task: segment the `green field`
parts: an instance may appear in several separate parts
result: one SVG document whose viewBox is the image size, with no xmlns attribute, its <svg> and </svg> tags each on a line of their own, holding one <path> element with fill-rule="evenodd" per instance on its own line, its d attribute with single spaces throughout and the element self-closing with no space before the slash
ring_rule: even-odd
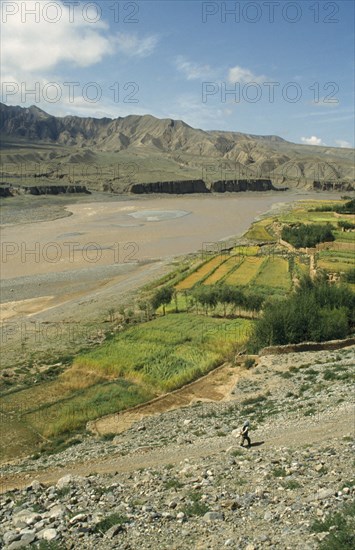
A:
<svg viewBox="0 0 355 550">
<path fill-rule="evenodd" d="M 274 257 L 270 256 L 263 264 L 257 276 L 254 281 L 255 285 L 276 288 L 280 288 L 285 291 L 291 290 L 291 280 L 289 272 L 289 267 L 288 260 L 275 256 Z"/>
<path fill-rule="evenodd" d="M 310 268 L 309 266 L 309 262 L 305 263 L 306 262 L 299 257 L 296 257 L 295 260 L 295 270 L 298 277 L 299 277 L 310 274 L 309 273 Z"/>
<path fill-rule="evenodd" d="M 355 232 L 349 232 L 335 231 L 333 232 L 336 238 L 336 242 L 342 242 L 349 243 L 354 249 L 355 243 Z"/>
<path fill-rule="evenodd" d="M 46 437 L 55 437 L 85 428 L 86 421 L 131 407 L 163 393 L 179 387 L 197 378 L 218 365 L 234 351 L 238 349 L 246 343 L 253 321 L 242 319 L 223 319 L 183 313 L 161 317 L 126 330 L 92 351 L 77 356 L 72 366 L 54 381 L 33 387 L 7 396 L 1 404 L 8 411 L 18 410 L 23 427 L 28 430 L 28 437 L 33 437 L 33 429 Z"/>
<path fill-rule="evenodd" d="M 253 223 L 251 227 L 243 236 L 248 239 L 257 241 L 266 242 L 274 241 L 275 239 L 266 228 L 272 223 L 273 219 L 269 218 Z"/>
<path fill-rule="evenodd" d="M 162 307 L 157 309 L 155 319 L 128 327 L 112 336 L 112 331 L 104 343 L 76 356 L 70 367 L 50 381 L 40 382 L 24 389 L 2 396 L 2 411 L 5 417 L 0 452 L 4 456 L 16 456 L 14 449 L 32 448 L 40 443 L 43 438 L 62 438 L 84 429 L 87 421 L 137 405 L 194 380 L 231 357 L 245 345 L 254 321 L 236 317 L 236 309 L 219 304 L 215 307 L 202 307 L 190 292 L 195 285 L 227 285 L 246 287 L 242 292 L 263 296 L 286 295 L 292 291 L 290 267 L 298 277 L 309 272 L 310 256 L 303 254 L 292 255 L 278 244 L 262 246 L 248 245 L 235 247 L 230 254 L 220 254 L 202 263 L 198 257 L 186 259 L 172 272 L 145 290 L 144 300 L 151 300 L 153 292 L 165 285 L 171 287 L 175 284 L 176 294 L 166 308 L 167 315 L 161 315 Z M 346 272 L 354 267 L 354 233 L 334 230 L 336 240 L 316 252 L 316 267 L 331 272 Z M 338 218 L 331 212 L 309 212 L 309 202 L 276 218 L 264 219 L 254 224 L 244 237 L 269 243 L 278 239 L 267 230 L 274 221 L 312 223 L 325 223 L 329 221 L 337 227 Z M 278 224 L 274 223 L 273 231 L 278 232 Z M 239 315 L 249 313 L 239 310 Z M 20 435 L 16 440 L 12 433 Z M 198 314 L 203 308 L 205 315 Z M 314 207 L 322 203 L 312 203 Z M 348 284 L 354 290 L 355 285 Z"/>
<path fill-rule="evenodd" d="M 322 257 L 318 260 L 317 265 L 318 267 L 327 271 L 328 272 L 333 272 L 337 273 L 346 272 L 352 269 L 355 265 L 353 260 L 345 261 L 343 259 L 335 257 L 332 258 Z"/>
<path fill-rule="evenodd" d="M 301 207 L 298 206 L 288 212 L 283 214 L 278 217 L 279 221 L 286 223 L 302 223 L 307 224 L 311 223 L 320 224 L 330 223 L 335 227 L 337 227 L 339 221 L 350 221 L 351 216 L 347 215 L 339 215 L 334 212 L 327 212 L 313 211 L 317 206 L 321 206 L 328 203 L 319 200 L 319 203 L 306 203 Z"/>
<path fill-rule="evenodd" d="M 241 264 L 231 275 L 226 278 L 226 283 L 232 285 L 239 285 L 243 286 L 249 284 L 256 276 L 259 270 L 263 263 L 267 261 L 265 258 L 259 257 L 247 257 Z"/>
</svg>

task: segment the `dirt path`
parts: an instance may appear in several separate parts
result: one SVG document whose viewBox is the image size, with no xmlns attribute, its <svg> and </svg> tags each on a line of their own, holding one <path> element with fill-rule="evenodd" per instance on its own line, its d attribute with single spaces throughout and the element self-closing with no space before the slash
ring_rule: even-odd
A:
<svg viewBox="0 0 355 550">
<path fill-rule="evenodd" d="M 45 470 L 29 472 L 19 475 L 1 476 L 0 481 L 0 493 L 17 488 L 23 488 L 35 479 L 45 484 L 53 484 L 66 474 L 85 476 L 92 474 L 101 474 L 125 472 L 132 472 L 142 468 L 155 467 L 170 464 L 176 464 L 186 459 L 191 459 L 207 457 L 225 451 L 232 446 L 237 446 L 240 442 L 232 434 L 224 438 L 214 437 L 201 440 L 193 444 L 172 445 L 157 448 L 151 447 L 140 447 L 130 454 L 122 456 L 118 453 L 102 459 L 94 459 L 58 468 L 50 468 Z M 257 448 L 261 450 L 265 448 L 282 447 L 300 448 L 318 443 L 325 442 L 330 443 L 340 435 L 351 433 L 354 428 L 354 409 L 351 405 L 346 407 L 348 408 L 336 411 L 332 415 L 324 414 L 319 416 L 316 423 L 310 424 L 300 429 L 299 422 L 291 423 L 286 427 L 279 426 L 276 434 L 269 430 L 262 431 L 258 430 L 252 434 L 252 441 L 258 444 Z M 244 452 L 253 452 L 253 448 Z"/>
</svg>

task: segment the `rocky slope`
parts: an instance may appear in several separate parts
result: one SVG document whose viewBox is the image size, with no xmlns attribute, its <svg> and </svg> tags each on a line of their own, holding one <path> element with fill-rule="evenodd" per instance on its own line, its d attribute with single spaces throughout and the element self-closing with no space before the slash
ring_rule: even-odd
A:
<svg viewBox="0 0 355 550">
<path fill-rule="evenodd" d="M 197 402 L 191 406 L 143 419 L 121 435 L 100 439 L 84 438 L 76 446 L 56 455 L 42 457 L 3 467 L 0 524 L 3 546 L 7 549 L 34 547 L 41 541 L 52 541 L 50 548 L 107 549 L 219 549 L 224 547 L 258 550 L 265 548 L 307 550 L 319 548 L 321 541 L 340 536 L 341 525 L 334 515 L 354 501 L 355 484 L 353 470 L 354 435 L 353 410 L 353 347 L 340 350 L 294 353 L 282 356 L 269 355 L 259 358 L 257 367 L 241 371 L 238 383 L 223 402 Z M 251 420 L 252 447 L 248 449 L 239 447 L 239 427 L 245 416 Z M 9 486 L 20 488 L 8 491 Z"/>
<path fill-rule="evenodd" d="M 285 184 L 296 187 L 311 187 L 314 181 L 326 181 L 337 182 L 339 189 L 354 182 L 353 150 L 292 144 L 276 136 L 259 136 L 235 132 L 205 131 L 191 127 L 181 120 L 158 119 L 150 115 L 99 119 L 70 116 L 62 117 L 51 116 L 35 106 L 28 108 L 0 105 L 0 133 L 5 146 L 1 159 L 4 166 L 4 176 L 19 177 L 18 165 L 32 163 L 37 164 L 36 177 L 43 177 L 47 174 L 49 180 L 63 178 L 72 183 L 87 184 L 90 180 L 93 188 L 110 189 L 121 192 L 128 183 L 189 180 L 201 178 L 209 183 L 219 180 L 254 179 L 267 178 L 277 185 Z M 74 174 L 68 167 L 80 164 L 84 167 L 79 174 Z M 110 162 L 112 169 L 107 169 Z M 23 177 L 28 175 L 21 171 Z"/>
</svg>

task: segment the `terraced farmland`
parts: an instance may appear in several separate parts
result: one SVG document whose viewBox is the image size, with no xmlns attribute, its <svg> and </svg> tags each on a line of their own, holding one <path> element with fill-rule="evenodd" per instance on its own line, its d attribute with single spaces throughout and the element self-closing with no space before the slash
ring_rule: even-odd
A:
<svg viewBox="0 0 355 550">
<path fill-rule="evenodd" d="M 279 288 L 288 292 L 291 288 L 291 280 L 289 272 L 289 264 L 287 259 L 274 256 L 275 257 L 270 256 L 262 265 L 258 274 L 254 281 L 255 285 L 275 288 Z"/>
<path fill-rule="evenodd" d="M 329 272 L 333 272 L 338 273 L 350 271 L 355 265 L 353 260 L 344 261 L 344 259 L 340 259 L 336 257 L 321 257 L 317 263 L 318 268 L 324 269 Z"/>
<path fill-rule="evenodd" d="M 242 260 L 241 256 L 232 256 L 230 259 L 224 262 L 205 280 L 203 284 L 209 285 L 214 284 L 220 281 L 231 271 L 235 269 L 243 260 Z"/>
<path fill-rule="evenodd" d="M 303 275 L 308 275 L 309 273 L 309 263 L 306 263 L 303 261 L 298 257 L 296 257 L 295 260 L 295 269 L 297 273 L 298 277 L 299 277 Z"/>
<path fill-rule="evenodd" d="M 24 410 L 27 421 L 47 437 L 51 437 L 82 428 L 87 421 L 111 412 L 121 410 L 150 399 L 154 396 L 181 386 L 207 372 L 220 363 L 231 350 L 245 342 L 253 322 L 242 318 L 231 320 L 201 316 L 193 314 L 181 313 L 173 315 L 168 315 L 129 329 L 96 349 L 77 356 L 72 366 L 51 385 L 57 384 L 59 390 L 56 401 L 39 403 L 31 408 L 30 390 L 26 390 L 14 398 L 25 399 L 29 404 L 28 411 Z M 82 382 L 92 372 L 98 373 L 101 380 L 90 383 L 84 388 Z M 36 407 L 40 406 L 41 415 Z M 13 401 L 10 395 L 9 404 Z"/>
<path fill-rule="evenodd" d="M 215 257 L 208 262 L 204 264 L 199 268 L 176 286 L 176 290 L 181 291 L 179 290 L 184 290 L 191 289 L 196 283 L 200 282 L 214 270 L 223 260 L 220 255 Z"/>
<path fill-rule="evenodd" d="M 246 285 L 250 283 L 256 276 L 260 268 L 267 259 L 260 257 L 246 257 L 243 261 L 239 267 L 234 271 L 226 279 L 226 283 L 232 285 Z"/>
</svg>

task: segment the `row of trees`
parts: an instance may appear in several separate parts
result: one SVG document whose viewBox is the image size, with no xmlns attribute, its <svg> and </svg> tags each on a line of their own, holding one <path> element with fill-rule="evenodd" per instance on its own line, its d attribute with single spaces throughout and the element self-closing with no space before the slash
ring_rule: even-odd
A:
<svg viewBox="0 0 355 550">
<path fill-rule="evenodd" d="M 215 285 L 207 286 L 201 285 L 194 288 L 191 292 L 192 299 L 202 305 L 207 315 L 209 310 L 213 310 L 218 304 L 222 305 L 224 317 L 226 315 L 228 305 L 234 314 L 237 308 L 248 311 L 257 312 L 261 310 L 264 301 L 264 297 L 254 291 L 252 292 L 243 290 L 234 286 L 224 285 Z"/>
<path fill-rule="evenodd" d="M 254 291 L 253 292 L 242 290 L 236 287 L 227 285 L 198 285 L 190 291 L 186 293 L 186 300 L 196 306 L 201 305 L 206 315 L 220 304 L 223 308 L 223 313 L 226 317 L 228 307 L 234 313 L 237 308 L 248 311 L 255 312 L 260 311 L 264 301 L 264 297 Z M 162 287 L 156 291 L 151 300 L 152 306 L 156 311 L 161 305 L 165 316 L 165 308 L 175 297 L 176 307 L 177 311 L 177 298 L 176 291 L 171 287 Z"/>
<path fill-rule="evenodd" d="M 317 244 L 321 242 L 327 242 L 334 241 L 335 237 L 332 231 L 332 226 L 328 223 L 324 225 L 318 224 L 312 224 L 308 225 L 304 224 L 299 224 L 291 226 L 284 226 L 281 233 L 282 239 L 288 242 L 296 248 L 314 247 Z"/>
<path fill-rule="evenodd" d="M 345 203 L 344 205 L 335 207 L 335 211 L 338 213 L 351 214 L 355 214 L 355 199 L 351 199 L 351 200 Z"/>
<path fill-rule="evenodd" d="M 337 204 L 335 205 L 328 204 L 319 206 L 311 210 L 313 211 L 328 212 L 335 212 L 345 214 L 355 214 L 355 199 L 351 199 L 344 204 L 342 205 Z"/>
<path fill-rule="evenodd" d="M 286 298 L 275 301 L 270 301 L 264 304 L 262 317 L 256 322 L 250 345 L 252 351 L 257 351 L 266 346 L 273 345 L 283 345 L 291 343 L 299 343 L 305 341 L 323 341 L 344 338 L 350 334 L 355 322 L 355 295 L 346 285 L 332 285 L 324 278 L 313 281 L 307 276 L 301 282 L 296 292 Z"/>
</svg>

